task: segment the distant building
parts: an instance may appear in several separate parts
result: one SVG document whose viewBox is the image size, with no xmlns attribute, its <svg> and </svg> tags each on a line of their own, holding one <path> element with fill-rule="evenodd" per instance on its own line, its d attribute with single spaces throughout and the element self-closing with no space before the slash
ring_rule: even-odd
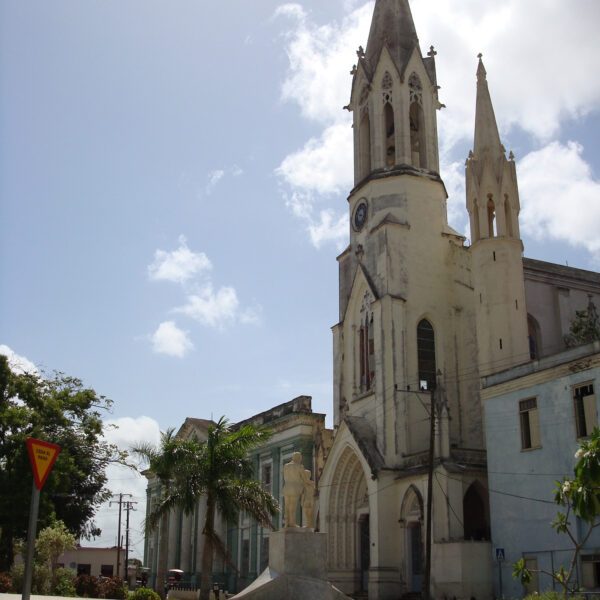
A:
<svg viewBox="0 0 600 600">
<path fill-rule="evenodd" d="M 282 506 L 282 468 L 284 463 L 289 461 L 293 452 L 298 450 L 303 456 L 303 464 L 313 472 L 313 479 L 318 480 L 324 461 L 324 456 L 331 443 L 331 430 L 325 429 L 325 415 L 312 412 L 310 396 L 301 396 L 231 426 L 235 429 L 249 423 L 272 430 L 273 436 L 266 445 L 256 449 L 250 454 L 256 476 Z M 225 540 L 238 572 L 230 568 L 216 555 L 213 567 L 213 581 L 222 584 L 231 592 L 239 591 L 254 580 L 267 565 L 269 532 L 244 515 L 240 515 L 238 524 L 226 525 L 217 514 L 217 530 L 221 532 L 221 538 Z M 200 501 L 194 515 L 185 515 L 180 512 L 171 514 L 169 521 L 167 569 L 177 568 L 183 570 L 182 582 L 193 586 L 201 584 L 201 560 L 203 545 L 202 526 L 206 510 L 205 501 Z M 150 583 L 154 585 L 156 576 L 159 542 L 159 535 L 157 531 L 146 537 L 144 565 L 150 567 Z M 195 436 L 205 440 L 211 421 L 187 418 L 177 435 L 184 438 Z M 153 499 L 159 495 L 158 482 L 149 476 L 147 511 L 152 505 Z M 281 527 L 281 515 L 273 522 L 277 528 Z M 299 511 L 298 522 L 302 518 Z"/>
<path fill-rule="evenodd" d="M 97 576 L 112 577 L 118 574 L 124 579 L 126 578 L 125 565 L 125 551 L 122 547 L 120 550 L 116 547 L 102 548 L 86 547 L 78 546 L 76 549 L 65 552 L 58 560 L 59 565 L 74 570 L 78 575 L 85 574 L 97 577 Z M 119 569 L 117 569 L 117 560 L 119 560 Z"/>
<path fill-rule="evenodd" d="M 573 555 L 572 544 L 566 535 L 556 533 L 549 524 L 555 519 L 558 508 L 553 501 L 556 480 L 572 476 L 578 442 L 587 437 L 598 423 L 599 399 L 596 394 L 600 383 L 600 341 L 561 352 L 484 378 L 482 393 L 485 416 L 492 543 L 494 548 L 503 550 L 504 563 L 495 565 L 494 591 L 496 597 L 500 597 L 498 568 L 502 569 L 502 597 L 521 597 L 523 590 L 521 584 L 512 578 L 512 564 L 524 557 L 527 567 L 553 572 L 562 565 L 568 568 Z M 600 532 L 594 532 L 582 552 L 576 575 L 579 584 L 587 590 L 598 590 L 600 586 Z M 554 587 L 550 577 L 540 574 L 534 577 L 527 591 L 542 591 Z M 586 526 L 571 517 L 571 522 L 580 540 Z"/>
</svg>

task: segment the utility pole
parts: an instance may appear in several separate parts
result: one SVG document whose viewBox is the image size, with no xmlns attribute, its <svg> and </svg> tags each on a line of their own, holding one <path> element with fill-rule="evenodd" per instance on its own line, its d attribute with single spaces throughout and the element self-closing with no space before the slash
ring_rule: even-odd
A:
<svg viewBox="0 0 600 600">
<path fill-rule="evenodd" d="M 427 496 L 426 519 L 425 573 L 424 582 L 424 600 L 430 600 L 430 594 L 431 558 L 431 528 L 433 483 L 434 457 L 435 417 L 435 391 L 436 387 L 434 384 L 431 389 L 430 400 L 430 431 L 429 458 L 428 473 Z"/>
<path fill-rule="evenodd" d="M 126 531 L 125 554 L 125 581 L 128 577 L 128 569 L 129 547 L 130 540 L 129 533 L 130 529 L 129 524 L 130 511 L 134 510 L 133 505 L 139 503 L 134 501 L 127 501 L 123 504 L 125 504 L 126 516 Z"/>
<path fill-rule="evenodd" d="M 114 503 L 119 505 L 118 523 L 117 544 L 117 570 L 116 575 L 119 576 L 120 570 L 120 552 L 122 543 L 121 538 L 121 516 L 123 500 L 124 496 L 131 496 L 131 494 L 126 494 L 120 493 L 118 502 L 116 501 L 109 501 L 109 507 Z"/>
</svg>

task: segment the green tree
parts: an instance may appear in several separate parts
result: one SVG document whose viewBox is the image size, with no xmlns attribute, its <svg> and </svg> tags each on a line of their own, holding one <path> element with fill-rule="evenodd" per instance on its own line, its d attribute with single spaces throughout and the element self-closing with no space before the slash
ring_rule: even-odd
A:
<svg viewBox="0 0 600 600">
<path fill-rule="evenodd" d="M 96 510 L 111 495 L 106 486 L 106 466 L 113 461 L 123 461 L 125 457 L 116 447 L 105 442 L 102 433 L 101 413 L 110 409 L 112 402 L 91 389 L 85 388 L 80 380 L 56 372 L 51 376 L 34 373 L 15 373 L 11 371 L 6 356 L 0 356 L 0 571 L 8 570 L 13 563 L 15 542 L 26 537 L 32 484 L 32 474 L 25 438 L 32 437 L 59 444 L 61 451 L 44 487 L 40 499 L 38 527 L 43 528 L 58 519 L 63 521 L 69 531 L 78 536 L 89 537 L 100 534 L 93 521 Z"/>
<path fill-rule="evenodd" d="M 174 429 L 170 428 L 165 432 L 161 432 L 160 445 L 156 447 L 147 443 L 143 443 L 133 446 L 131 451 L 148 464 L 148 470 L 158 481 L 160 488 L 160 496 L 164 497 L 169 495 L 172 482 L 176 474 L 177 465 L 183 459 L 182 450 L 182 440 L 176 437 Z M 152 528 L 160 527 L 159 534 L 159 543 L 157 564 L 156 585 L 157 591 L 160 597 L 164 599 L 165 591 L 167 552 L 167 535 L 168 513 L 161 514 L 160 525 L 155 521 Z M 147 528 L 147 534 L 151 531 Z"/>
<path fill-rule="evenodd" d="M 587 310 L 576 311 L 576 315 L 571 324 L 569 334 L 565 336 L 565 342 L 568 347 L 572 347 L 600 340 L 600 320 L 598 313 L 590 295 Z"/>
<path fill-rule="evenodd" d="M 38 535 L 35 544 L 35 548 L 38 560 L 47 564 L 51 572 L 52 582 L 52 589 L 56 584 L 56 574 L 58 566 L 58 559 L 63 553 L 76 547 L 76 539 L 74 535 L 70 533 L 62 521 L 57 521 L 56 523 L 41 530 Z"/>
<path fill-rule="evenodd" d="M 217 509 L 226 522 L 236 523 L 239 511 L 245 511 L 262 526 L 273 528 L 271 519 L 279 510 L 276 500 L 255 480 L 249 451 L 265 443 L 271 436 L 271 432 L 248 425 L 235 430 L 229 428 L 227 419 L 222 416 L 217 424 L 209 426 L 207 441 L 187 440 L 181 444 L 181 460 L 177 463 L 168 493 L 163 494 L 147 517 L 146 526 L 148 531 L 154 530 L 162 518 L 175 508 L 180 508 L 187 514 L 191 514 L 202 497 L 206 500 L 206 515 L 202 533 L 205 539 L 202 561 L 200 600 L 208 600 L 209 596 L 214 551 L 218 553 L 233 567 L 226 546 L 215 529 L 215 518 Z"/>
<path fill-rule="evenodd" d="M 557 481 L 554 500 L 563 509 L 558 511 L 557 518 L 550 524 L 558 533 L 567 535 L 573 547 L 573 553 L 571 561 L 567 568 L 561 565 L 557 571 L 553 573 L 542 570 L 535 571 L 525 568 L 523 559 L 513 565 L 513 576 L 520 579 L 524 586 L 530 582 L 532 572 L 540 572 L 549 575 L 562 587 L 564 595 L 571 594 L 577 591 L 577 584 L 573 581 L 579 556 L 594 529 L 600 525 L 598 518 L 600 514 L 600 430 L 596 427 L 588 440 L 582 442 L 575 455 L 577 461 L 574 471 L 574 477 L 570 479 L 565 477 L 563 481 Z M 584 523 L 587 528 L 579 541 L 573 529 L 577 525 L 570 522 L 573 517 L 578 518 Z"/>
</svg>

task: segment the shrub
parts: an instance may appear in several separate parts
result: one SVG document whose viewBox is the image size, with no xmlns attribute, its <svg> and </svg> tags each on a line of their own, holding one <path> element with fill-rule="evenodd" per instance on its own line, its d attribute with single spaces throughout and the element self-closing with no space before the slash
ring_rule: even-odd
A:
<svg viewBox="0 0 600 600">
<path fill-rule="evenodd" d="M 50 573 L 47 566 L 34 563 L 32 577 L 31 594 L 47 595 L 50 590 Z M 24 564 L 20 564 L 12 566 L 10 573 L 12 585 L 12 593 L 21 594 L 23 590 L 24 570 Z"/>
<path fill-rule="evenodd" d="M 541 592 L 535 592 L 526 596 L 523 600 L 567 600 L 563 593 L 551 590 L 546 590 Z M 580 595 L 573 595 L 568 597 L 568 600 L 584 600 L 584 597 Z"/>
<path fill-rule="evenodd" d="M 0 575 L 0 593 L 8 593 L 12 591 L 12 580 L 9 572 L 2 572 Z"/>
<path fill-rule="evenodd" d="M 160 600 L 159 594 L 152 590 L 144 587 L 140 587 L 133 592 L 129 597 L 129 600 Z"/>
<path fill-rule="evenodd" d="M 99 581 L 98 577 L 93 577 L 86 574 L 81 574 L 75 578 L 74 585 L 77 595 L 82 597 L 95 598 L 104 598 L 104 591 L 102 583 Z"/>
<path fill-rule="evenodd" d="M 128 596 L 128 590 L 123 579 L 118 576 L 111 577 L 113 578 L 105 579 L 103 583 L 104 589 L 104 597 L 107 599 L 121 600 L 125 600 Z"/>
<path fill-rule="evenodd" d="M 74 584 L 75 577 L 75 573 L 73 570 L 64 568 L 58 568 L 55 575 L 53 594 L 59 596 L 73 597 L 77 596 Z"/>
</svg>

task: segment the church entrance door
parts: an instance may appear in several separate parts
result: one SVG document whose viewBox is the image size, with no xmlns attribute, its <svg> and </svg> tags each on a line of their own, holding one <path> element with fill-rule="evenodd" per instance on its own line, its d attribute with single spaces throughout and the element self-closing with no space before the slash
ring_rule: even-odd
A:
<svg viewBox="0 0 600 600">
<path fill-rule="evenodd" d="M 369 514 L 364 514 L 359 517 L 359 530 L 360 574 L 361 576 L 360 581 L 361 587 L 360 591 L 364 592 L 368 592 L 368 576 L 370 564 L 370 531 Z"/>
<path fill-rule="evenodd" d="M 407 529 L 409 538 L 408 543 L 409 554 L 408 559 L 409 564 L 410 588 L 410 592 L 421 592 L 423 583 L 422 542 L 421 522 L 417 521 L 409 524 Z"/>
</svg>

